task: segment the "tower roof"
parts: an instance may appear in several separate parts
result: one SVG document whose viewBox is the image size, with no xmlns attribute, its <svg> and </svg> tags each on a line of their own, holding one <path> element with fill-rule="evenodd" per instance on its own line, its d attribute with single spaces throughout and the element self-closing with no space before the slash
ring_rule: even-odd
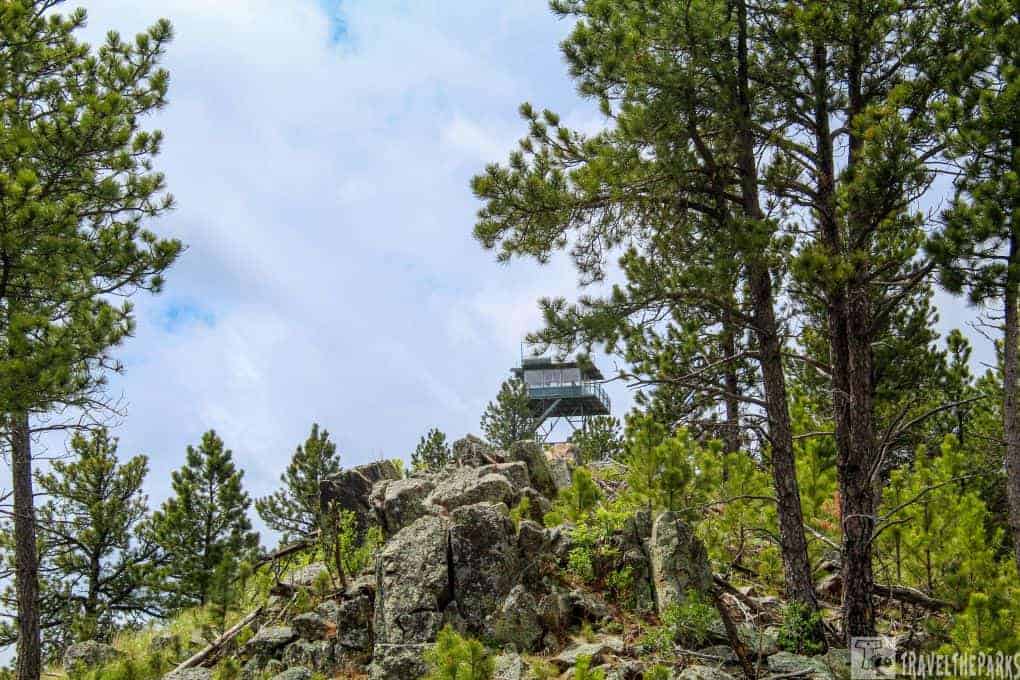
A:
<svg viewBox="0 0 1020 680">
<path fill-rule="evenodd" d="M 598 368 L 591 361 L 581 362 L 572 360 L 564 361 L 555 361 L 549 357 L 525 357 L 522 361 L 522 366 L 511 369 L 516 377 L 521 377 L 525 371 L 542 370 L 579 369 L 582 379 L 587 381 L 604 380 L 604 376 Z"/>
</svg>

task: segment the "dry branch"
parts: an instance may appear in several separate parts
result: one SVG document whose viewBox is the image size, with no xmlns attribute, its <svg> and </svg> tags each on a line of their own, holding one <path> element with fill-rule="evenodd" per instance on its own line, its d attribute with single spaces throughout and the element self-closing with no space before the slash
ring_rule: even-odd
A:
<svg viewBox="0 0 1020 680">
<path fill-rule="evenodd" d="M 212 656 L 220 650 L 261 614 L 263 607 L 260 606 L 248 614 L 244 618 L 222 634 L 208 646 L 180 664 L 174 669 L 173 673 L 196 666 Z"/>
</svg>

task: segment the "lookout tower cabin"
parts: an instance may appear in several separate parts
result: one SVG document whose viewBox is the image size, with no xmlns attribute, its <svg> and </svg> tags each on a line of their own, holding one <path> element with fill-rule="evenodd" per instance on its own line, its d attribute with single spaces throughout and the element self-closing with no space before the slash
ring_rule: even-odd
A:
<svg viewBox="0 0 1020 680">
<path fill-rule="evenodd" d="M 562 418 L 575 430 L 584 429 L 590 417 L 610 414 L 611 403 L 607 393 L 598 381 L 604 380 L 602 373 L 591 363 L 581 364 L 575 361 L 555 362 L 549 357 L 523 357 L 521 367 L 513 369 L 513 373 L 524 381 L 527 389 L 536 437 L 544 442 Z"/>
</svg>

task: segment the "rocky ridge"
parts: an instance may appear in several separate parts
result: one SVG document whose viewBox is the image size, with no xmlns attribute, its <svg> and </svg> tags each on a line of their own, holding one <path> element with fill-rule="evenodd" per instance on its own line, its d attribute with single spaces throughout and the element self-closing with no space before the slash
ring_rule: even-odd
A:
<svg viewBox="0 0 1020 680">
<path fill-rule="evenodd" d="M 385 538 L 370 570 L 349 579 L 345 590 L 300 613 L 289 613 L 286 598 L 274 597 L 251 627 L 247 640 L 232 651 L 241 660 L 243 679 L 308 680 L 314 675 L 382 680 L 409 680 L 427 673 L 422 656 L 446 624 L 499 650 L 495 679 L 514 680 L 536 677 L 530 666 L 540 662 L 549 677 L 571 677 L 579 658 L 586 657 L 611 680 L 645 677 L 645 667 L 614 606 L 600 593 L 573 586 L 561 576 L 574 544 L 568 527 L 545 528 L 540 521 L 559 491 L 569 485 L 576 457 L 570 446 L 547 450 L 534 443 L 519 443 L 506 452 L 493 450 L 471 437 L 454 444 L 455 462 L 440 472 L 402 475 L 396 463 L 382 461 L 352 468 L 321 484 L 323 508 L 353 511 L 360 533 L 377 526 Z M 714 586 L 705 549 L 687 524 L 673 513 L 636 512 L 612 538 L 613 549 L 607 558 L 634 576 L 633 600 L 635 609 L 660 613 L 692 590 L 707 592 Z M 740 636 L 762 673 L 831 680 L 844 674 L 844 660 L 832 655 L 811 658 L 778 651 L 775 629 L 749 623 L 739 625 Z M 725 680 L 738 671 L 737 659 L 722 629 L 713 632 L 715 645 L 693 652 L 686 667 L 673 669 L 671 678 Z M 283 579 L 280 592 L 310 591 L 326 567 L 312 564 Z M 110 658 L 108 652 L 94 646 L 68 649 L 69 664 Z M 170 674 L 175 680 L 212 680 L 212 669 L 193 666 Z M 525 515 L 512 520 L 510 511 L 524 499 L 528 499 Z M 738 613 L 748 607 L 730 597 L 730 603 Z"/>
</svg>

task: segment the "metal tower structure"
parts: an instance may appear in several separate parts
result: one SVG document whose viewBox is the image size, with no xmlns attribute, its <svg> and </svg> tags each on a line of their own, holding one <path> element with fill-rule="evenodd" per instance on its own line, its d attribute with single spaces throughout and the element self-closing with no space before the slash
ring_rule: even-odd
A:
<svg viewBox="0 0 1020 680">
<path fill-rule="evenodd" d="M 591 363 L 581 364 L 575 361 L 557 362 L 548 357 L 522 357 L 521 366 L 513 369 L 513 373 L 524 381 L 528 393 L 530 409 L 534 420 L 534 430 L 537 440 L 545 442 L 560 421 L 566 421 L 574 431 L 586 428 L 587 422 L 590 417 L 610 414 L 611 404 L 609 397 L 599 381 L 605 380 L 600 371 Z"/>
</svg>

